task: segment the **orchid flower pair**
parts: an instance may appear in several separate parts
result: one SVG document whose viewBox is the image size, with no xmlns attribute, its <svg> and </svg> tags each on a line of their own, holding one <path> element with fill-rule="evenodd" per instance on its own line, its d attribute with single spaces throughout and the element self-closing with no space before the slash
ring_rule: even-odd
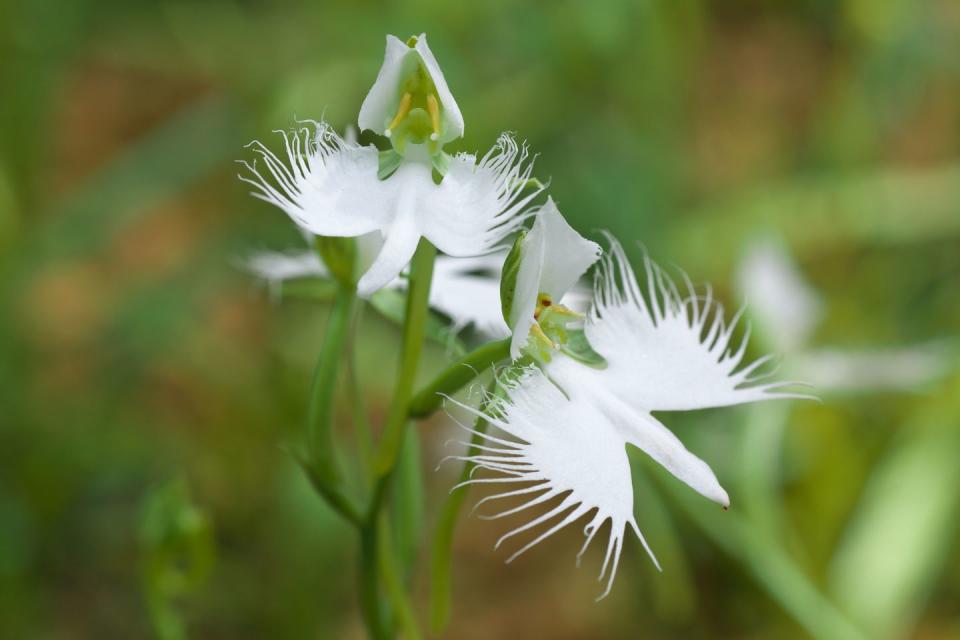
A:
<svg viewBox="0 0 960 640">
<path fill-rule="evenodd" d="M 607 520 L 611 522 L 600 579 L 607 578 L 602 597 L 611 589 L 628 524 L 659 568 L 635 518 L 627 445 L 635 446 L 702 495 L 726 507 L 730 498 L 707 463 L 693 454 L 652 413 L 726 406 L 769 399 L 796 397 L 781 383 L 765 382 L 761 373 L 766 357 L 745 365 L 746 337 L 733 346 L 734 321 L 728 323 L 709 290 L 701 297 L 687 279 L 684 292 L 647 257 L 642 287 L 618 242 L 608 235 L 606 252 L 571 229 L 550 197 L 541 205 L 534 202 L 546 187 L 534 178 L 527 148 L 505 133 L 483 157 L 462 153 L 450 157 L 442 147 L 462 136 L 465 123 L 424 34 L 404 42 L 390 35 L 382 68 L 360 111 L 359 127 L 385 136 L 384 150 L 343 139 L 326 123 L 308 122 L 282 134 L 284 152 L 278 155 L 257 142 L 252 145 L 267 171 L 250 162 L 241 178 L 255 187 L 254 195 L 282 209 L 304 231 L 321 237 L 359 237 L 357 295 L 368 298 L 382 288 L 405 288 L 403 273 L 423 238 L 441 251 L 428 301 L 460 327 L 471 323 L 491 338 L 509 337 L 509 376 L 499 376 L 500 392 L 488 395 L 482 409 L 462 405 L 482 423 L 497 427 L 497 435 L 477 428 L 469 451 L 456 458 L 497 475 L 467 479 L 463 484 L 506 483 L 507 491 L 484 498 L 482 502 L 522 496 L 526 501 L 495 516 L 514 515 L 540 505 L 545 511 L 502 537 L 498 543 L 542 525 L 546 528 L 514 553 L 510 560 L 567 525 L 587 516 L 584 551 Z M 256 257 L 250 268 L 271 282 L 332 272 L 315 254 Z M 592 302 L 578 293 L 578 283 L 589 269 L 595 269 Z M 508 254 L 506 242 L 517 234 Z"/>
</svg>

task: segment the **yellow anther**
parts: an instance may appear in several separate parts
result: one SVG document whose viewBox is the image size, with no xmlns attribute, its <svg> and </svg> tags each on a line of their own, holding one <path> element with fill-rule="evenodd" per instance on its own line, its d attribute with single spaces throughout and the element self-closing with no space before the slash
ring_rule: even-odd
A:
<svg viewBox="0 0 960 640">
<path fill-rule="evenodd" d="M 407 92 L 402 97 L 395 117 L 391 122 L 386 129 L 385 134 L 388 138 L 392 130 L 400 124 L 408 114 L 410 110 L 412 102 L 412 97 L 411 93 Z"/>
<path fill-rule="evenodd" d="M 427 107 L 431 120 L 433 133 L 431 135 L 431 140 L 435 141 L 439 139 L 440 133 L 440 113 L 439 104 L 437 98 L 434 94 L 428 94 L 426 98 Z"/>
</svg>

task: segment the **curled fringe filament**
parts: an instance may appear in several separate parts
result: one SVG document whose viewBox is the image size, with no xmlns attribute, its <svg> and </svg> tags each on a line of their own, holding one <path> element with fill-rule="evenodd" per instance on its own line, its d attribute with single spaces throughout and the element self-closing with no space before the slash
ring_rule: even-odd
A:
<svg viewBox="0 0 960 640">
<path fill-rule="evenodd" d="M 730 321 L 725 320 L 723 307 L 708 286 L 704 295 L 698 295 L 686 274 L 682 276 L 687 290 L 683 295 L 672 279 L 648 256 L 644 256 L 645 285 L 642 289 L 618 242 L 608 235 L 610 246 L 595 275 L 594 304 L 588 315 L 587 334 L 592 346 L 603 356 L 613 360 L 625 384 L 640 387 L 646 411 L 677 410 L 722 406 L 767 399 L 811 397 L 781 389 L 798 386 L 793 382 L 762 382 L 774 373 L 763 366 L 771 362 L 773 356 L 765 356 L 744 365 L 750 331 L 749 325 L 738 343 L 734 344 L 733 335 L 745 308 L 740 308 Z"/>
<path fill-rule="evenodd" d="M 238 161 L 246 170 L 249 175 L 239 174 L 239 178 L 255 188 L 252 195 L 282 209 L 301 226 L 309 226 L 310 220 L 303 206 L 307 188 L 320 188 L 317 178 L 319 173 L 337 170 L 364 169 L 352 153 L 363 148 L 346 141 L 326 122 L 310 120 L 297 121 L 301 126 L 287 130 L 274 130 L 282 137 L 286 162 L 257 139 L 247 145 L 257 157 L 253 162 Z M 257 159 L 262 160 L 269 174 L 269 179 L 257 168 Z"/>
</svg>

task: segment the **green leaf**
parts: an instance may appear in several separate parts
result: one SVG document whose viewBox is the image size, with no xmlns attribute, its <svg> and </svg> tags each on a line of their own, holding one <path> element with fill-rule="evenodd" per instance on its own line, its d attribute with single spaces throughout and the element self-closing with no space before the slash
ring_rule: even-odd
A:
<svg viewBox="0 0 960 640">
<path fill-rule="evenodd" d="M 327 279 L 315 277 L 309 277 L 283 281 L 281 285 L 281 293 L 284 298 L 291 298 L 320 303 L 332 303 L 335 297 L 338 289 L 337 283 Z"/>
<path fill-rule="evenodd" d="M 708 503 L 662 469 L 652 468 L 650 474 L 704 535 L 743 566 L 766 592 L 813 637 L 856 640 L 866 637 L 819 589 L 783 548 L 780 540 L 769 535 L 733 511 L 722 511 L 715 505 Z"/>
<path fill-rule="evenodd" d="M 463 343 L 457 336 L 446 319 L 432 311 L 428 314 L 424 330 L 427 338 L 452 351 L 453 355 L 460 356 L 467 352 Z M 398 325 L 403 325 L 406 296 L 404 291 L 392 289 L 381 289 L 373 294 L 369 301 L 372 307 L 384 317 Z"/>
<path fill-rule="evenodd" d="M 214 558 L 214 546 L 212 526 L 208 515 L 192 503 L 186 484 L 182 481 L 172 481 L 153 490 L 145 497 L 140 524 L 140 538 L 143 585 L 154 631 L 160 640 L 179 640 L 186 637 L 185 627 L 175 605 L 175 600 L 194 591 L 204 584 L 210 573 Z"/>
<path fill-rule="evenodd" d="M 960 435 L 954 411 L 960 380 L 955 379 L 952 391 L 945 391 L 924 411 L 924 415 L 906 426 L 901 437 L 873 471 L 832 562 L 828 575 L 830 590 L 850 614 L 864 624 L 873 638 L 905 637 L 937 579 L 943 572 L 955 543 L 960 511 Z"/>
<path fill-rule="evenodd" d="M 526 237 L 526 231 L 521 231 L 518 235 L 512 247 L 505 260 L 502 270 L 500 289 L 500 293 L 502 313 L 505 321 L 509 327 L 512 308 L 515 295 L 516 281 L 518 275 L 522 254 L 522 246 Z"/>
</svg>

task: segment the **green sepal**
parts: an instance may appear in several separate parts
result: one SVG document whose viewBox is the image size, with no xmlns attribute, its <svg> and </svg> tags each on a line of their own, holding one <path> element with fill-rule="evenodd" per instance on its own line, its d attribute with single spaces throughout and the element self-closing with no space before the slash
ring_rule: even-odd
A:
<svg viewBox="0 0 960 640">
<path fill-rule="evenodd" d="M 403 156 L 395 148 L 379 151 L 378 158 L 379 162 L 377 175 L 380 180 L 384 180 L 395 172 L 403 160 Z"/>
<path fill-rule="evenodd" d="M 509 327 L 511 321 L 511 314 L 515 293 L 516 283 L 521 261 L 523 244 L 526 237 L 526 231 L 522 230 L 518 235 L 512 247 L 505 260 L 502 270 L 500 289 L 501 308 L 503 317 Z"/>
<path fill-rule="evenodd" d="M 566 331 L 566 338 L 565 342 L 561 344 L 560 349 L 564 354 L 586 365 L 597 368 L 605 368 L 607 363 L 605 359 L 592 348 L 587 339 L 584 330 L 580 329 L 570 329 Z"/>
<path fill-rule="evenodd" d="M 355 238 L 317 236 L 314 241 L 316 249 L 333 277 L 341 284 L 349 288 L 354 288 L 356 283 L 355 274 L 357 259 L 357 250 Z"/>
<path fill-rule="evenodd" d="M 435 170 L 441 177 L 446 175 L 452 160 L 452 156 L 442 151 L 440 151 L 431 155 L 431 159 L 432 165 Z"/>
</svg>

